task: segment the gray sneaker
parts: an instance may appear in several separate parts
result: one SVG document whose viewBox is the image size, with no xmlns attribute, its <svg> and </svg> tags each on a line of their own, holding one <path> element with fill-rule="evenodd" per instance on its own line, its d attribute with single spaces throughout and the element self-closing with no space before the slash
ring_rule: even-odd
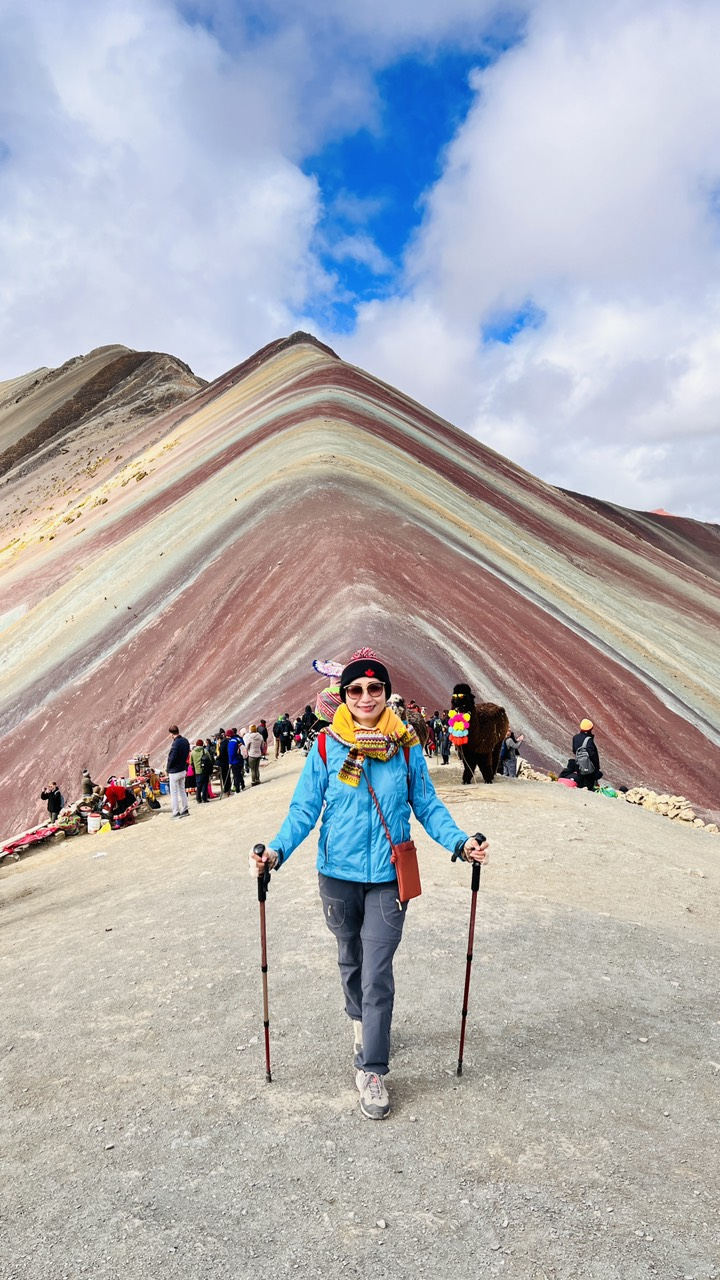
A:
<svg viewBox="0 0 720 1280">
<path fill-rule="evenodd" d="M 361 1052 L 363 1045 L 362 1022 L 358 1020 L 353 1020 L 353 1030 L 354 1034 L 353 1049 L 353 1056 L 356 1057 Z"/>
<path fill-rule="evenodd" d="M 360 1108 L 363 1115 L 367 1118 L 374 1120 L 383 1120 L 390 1112 L 390 1101 L 385 1086 L 383 1077 L 373 1073 L 366 1073 L 357 1069 L 356 1074 L 356 1085 L 360 1094 Z"/>
</svg>

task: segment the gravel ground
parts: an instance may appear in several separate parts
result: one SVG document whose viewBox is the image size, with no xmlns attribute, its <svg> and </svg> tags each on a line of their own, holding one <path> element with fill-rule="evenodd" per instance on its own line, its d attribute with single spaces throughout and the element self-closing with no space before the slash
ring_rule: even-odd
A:
<svg viewBox="0 0 720 1280">
<path fill-rule="evenodd" d="M 455 1076 L 470 901 L 468 868 L 456 866 L 418 830 L 425 894 L 412 907 L 398 958 L 391 1117 L 381 1125 L 361 1118 L 353 1079 L 350 1024 L 343 1010 L 332 939 L 319 911 L 312 838 L 272 880 L 268 906 L 273 1084 L 264 1081 L 257 897 L 246 870 L 249 845 L 276 832 L 300 765 L 294 755 L 264 769 L 262 788 L 198 809 L 180 824 L 161 811 L 130 831 L 67 841 L 0 870 L 0 949 L 4 1014 L 0 1028 L 0 1277 L 4 1280 L 160 1276 L 188 1278 L 319 1276 L 637 1280 L 720 1277 L 720 1059 L 718 1002 L 720 839 L 616 801 L 545 784 L 501 779 L 491 787 L 462 788 L 455 767 L 432 769 L 460 825 L 489 834 L 493 858 L 482 876 L 463 1078 Z"/>
</svg>

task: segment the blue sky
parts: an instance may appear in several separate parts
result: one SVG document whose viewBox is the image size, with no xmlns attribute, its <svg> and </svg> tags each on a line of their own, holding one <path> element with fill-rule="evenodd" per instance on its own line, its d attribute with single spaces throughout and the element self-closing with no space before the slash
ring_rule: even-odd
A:
<svg viewBox="0 0 720 1280">
<path fill-rule="evenodd" d="M 341 355 L 389 382 L 548 481 L 624 504 L 717 519 L 720 511 L 720 246 L 717 229 L 720 7 L 712 0 L 437 0 L 364 0 L 362 7 L 339 0 L 113 0 L 6 0 L 0 8 L 0 381 L 110 343 L 172 352 L 211 379 L 293 328 L 311 329 Z"/>
<path fill-rule="evenodd" d="M 341 330 L 353 330 L 357 304 L 373 297 L 385 297 L 401 284 L 404 251 L 423 217 L 423 195 L 440 176 L 443 153 L 465 118 L 474 97 L 468 79 L 473 68 L 489 64 L 493 55 L 446 51 L 431 59 L 406 57 L 375 75 L 378 104 L 377 127 L 366 127 L 331 142 L 304 162 L 303 171 L 316 177 L 323 195 L 323 216 L 318 227 L 319 256 L 329 273 L 338 274 L 342 296 L 319 303 L 322 322 Z M 337 259 L 335 250 L 358 232 L 370 236 L 384 261 L 361 261 L 351 258 Z"/>
</svg>

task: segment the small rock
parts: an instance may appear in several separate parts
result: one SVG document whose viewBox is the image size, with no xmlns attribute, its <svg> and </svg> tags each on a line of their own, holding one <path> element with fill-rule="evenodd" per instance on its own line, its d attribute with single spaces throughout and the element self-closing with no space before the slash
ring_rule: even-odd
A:
<svg viewBox="0 0 720 1280">
<path fill-rule="evenodd" d="M 638 1037 L 639 1042 L 645 1044 L 649 1042 L 649 1038 L 647 1037 Z"/>
<path fill-rule="evenodd" d="M 110 1143 L 105 1145 L 105 1150 L 108 1151 L 114 1149 L 114 1143 Z"/>
<path fill-rule="evenodd" d="M 376 1226 L 381 1229 L 386 1229 L 387 1225 L 386 1221 L 384 1219 L 380 1219 L 376 1221 Z"/>
</svg>

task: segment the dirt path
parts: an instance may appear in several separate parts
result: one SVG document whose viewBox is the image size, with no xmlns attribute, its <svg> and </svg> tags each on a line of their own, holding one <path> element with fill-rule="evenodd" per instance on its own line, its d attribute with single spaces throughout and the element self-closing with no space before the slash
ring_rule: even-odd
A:
<svg viewBox="0 0 720 1280">
<path fill-rule="evenodd" d="M 0 870 L 0 949 L 3 1007 L 0 1029 L 0 1275 L 3 1280 L 160 1276 L 194 1280 L 290 1275 L 451 1278 L 491 1276 L 576 1280 L 710 1280 L 720 1274 L 719 1005 L 720 840 L 622 803 L 545 784 L 501 780 L 492 787 L 461 788 L 455 768 L 432 770 L 461 826 L 490 835 L 494 858 L 482 879 L 464 1077 L 455 1076 L 469 904 L 469 875 L 422 836 L 423 897 L 414 905 L 398 958 L 391 1119 L 376 1125 L 359 1116 L 333 944 L 319 911 L 311 839 L 274 878 L 268 902 L 273 1084 L 264 1084 L 256 894 L 245 869 L 248 846 L 275 833 L 301 763 L 293 757 L 266 768 L 263 787 L 198 810 L 180 824 L 162 812 L 133 830 L 68 842 Z"/>
</svg>

